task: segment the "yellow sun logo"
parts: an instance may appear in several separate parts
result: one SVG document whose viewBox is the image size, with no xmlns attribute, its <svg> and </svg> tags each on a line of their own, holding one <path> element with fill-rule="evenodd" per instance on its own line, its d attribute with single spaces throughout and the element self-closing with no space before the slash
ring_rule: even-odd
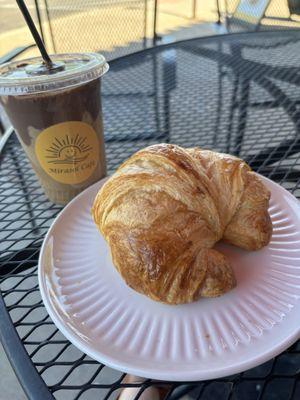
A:
<svg viewBox="0 0 300 400">
<path fill-rule="evenodd" d="M 55 164 L 77 164 L 85 160 L 89 155 L 89 153 L 92 149 L 92 147 L 86 144 L 86 137 L 82 138 L 77 134 L 76 136 L 72 136 L 66 135 L 62 138 L 55 137 L 50 146 L 46 150 L 48 155 L 46 156 L 48 163 Z"/>
</svg>

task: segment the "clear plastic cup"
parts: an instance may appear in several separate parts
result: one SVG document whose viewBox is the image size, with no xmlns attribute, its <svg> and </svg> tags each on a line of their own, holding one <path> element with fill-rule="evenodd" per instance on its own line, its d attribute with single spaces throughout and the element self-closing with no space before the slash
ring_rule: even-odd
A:
<svg viewBox="0 0 300 400">
<path fill-rule="evenodd" d="M 106 168 L 101 103 L 101 77 L 109 68 L 103 56 L 95 53 L 84 53 L 82 54 L 63 54 L 51 56 L 57 67 L 50 74 L 43 64 L 42 59 L 38 57 L 16 62 L 8 63 L 0 66 L 0 101 L 17 133 L 19 139 L 48 198 L 56 204 L 65 204 L 81 191 L 106 175 Z"/>
</svg>

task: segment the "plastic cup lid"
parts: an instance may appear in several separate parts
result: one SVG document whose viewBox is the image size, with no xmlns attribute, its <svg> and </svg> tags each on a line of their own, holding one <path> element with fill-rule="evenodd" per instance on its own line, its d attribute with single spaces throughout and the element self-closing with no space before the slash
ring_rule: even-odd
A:
<svg viewBox="0 0 300 400">
<path fill-rule="evenodd" d="M 0 95 L 21 95 L 39 93 L 58 90 L 83 84 L 98 78 L 108 71 L 109 66 L 105 59 L 101 54 L 93 53 L 71 53 L 65 54 L 52 55 L 51 58 L 55 64 L 62 66 L 51 73 L 45 73 L 45 68 L 41 68 L 43 61 L 41 57 L 31 58 L 15 62 L 10 62 L 0 66 Z"/>
</svg>

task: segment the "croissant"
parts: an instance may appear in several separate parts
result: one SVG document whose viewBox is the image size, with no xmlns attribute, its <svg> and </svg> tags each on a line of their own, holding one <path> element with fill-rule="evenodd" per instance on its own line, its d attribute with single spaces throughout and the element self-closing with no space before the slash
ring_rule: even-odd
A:
<svg viewBox="0 0 300 400">
<path fill-rule="evenodd" d="M 259 178 L 244 161 L 232 156 L 198 148 L 185 149 L 176 145 L 166 144 L 157 144 L 139 151 L 122 164 L 111 178 L 105 183 L 96 196 L 92 209 L 93 218 L 98 228 L 110 246 L 113 262 L 118 271 L 129 286 L 155 300 L 171 304 L 188 303 L 203 297 L 213 297 L 221 295 L 233 288 L 236 283 L 231 265 L 224 255 L 212 248 L 220 239 L 246 250 L 258 250 L 269 242 L 272 232 L 272 226 L 268 211 L 270 194 Z"/>
</svg>

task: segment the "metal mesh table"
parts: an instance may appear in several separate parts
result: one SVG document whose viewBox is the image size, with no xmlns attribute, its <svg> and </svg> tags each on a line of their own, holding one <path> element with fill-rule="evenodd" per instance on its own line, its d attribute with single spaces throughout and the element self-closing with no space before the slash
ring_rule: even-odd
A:
<svg viewBox="0 0 300 400">
<path fill-rule="evenodd" d="M 187 146 L 196 145 L 234 154 L 245 159 L 253 169 L 279 183 L 300 198 L 300 31 L 230 35 L 179 42 L 141 52 L 115 60 L 111 64 L 111 71 L 104 80 L 103 100 L 108 168 L 110 173 L 127 157 L 144 146 L 161 141 Z M 0 306 L 0 337 L 16 372 L 28 396 L 33 399 L 115 399 L 120 388 L 126 386 L 124 375 L 92 360 L 69 343 L 54 326 L 41 301 L 37 279 L 37 261 L 42 239 L 60 208 L 47 201 L 14 134 L 12 134 L 2 150 L 0 161 L 0 281 L 1 287 Z M 147 387 L 153 385 L 166 387 L 168 393 L 166 399 L 179 399 L 186 392 L 194 399 L 241 399 L 245 400 L 264 399 L 300 399 L 300 341 L 287 351 L 259 367 L 230 377 L 199 383 L 174 383 L 147 381 L 132 385 L 140 388 L 137 399 Z"/>
</svg>

